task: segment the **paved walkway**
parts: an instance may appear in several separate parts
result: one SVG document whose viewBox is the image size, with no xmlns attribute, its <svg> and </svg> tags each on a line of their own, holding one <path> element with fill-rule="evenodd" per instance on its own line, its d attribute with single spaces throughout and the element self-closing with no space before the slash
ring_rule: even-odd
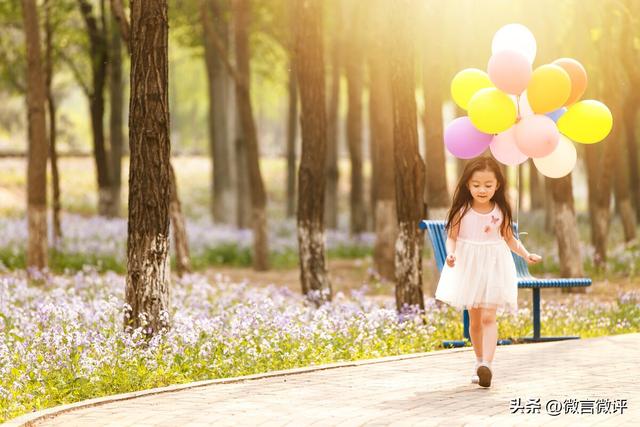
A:
<svg viewBox="0 0 640 427">
<path fill-rule="evenodd" d="M 401 426 L 514 425 L 585 426 L 589 425 L 640 426 L 640 333 L 601 338 L 499 347 L 494 365 L 494 382 L 489 390 L 470 384 L 470 375 L 475 358 L 468 349 L 430 353 L 408 359 L 388 361 L 224 384 L 218 384 L 153 395 L 76 410 L 39 422 L 37 426 L 238 426 L 333 426 L 386 425 Z M 574 407 L 578 414 L 567 414 Z"/>
</svg>

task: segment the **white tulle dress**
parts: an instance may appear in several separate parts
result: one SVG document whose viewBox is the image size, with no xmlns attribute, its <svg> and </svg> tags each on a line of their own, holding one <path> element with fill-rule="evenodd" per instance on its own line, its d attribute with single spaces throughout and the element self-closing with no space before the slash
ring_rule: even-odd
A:
<svg viewBox="0 0 640 427">
<path fill-rule="evenodd" d="M 509 248 L 499 232 L 504 217 L 499 207 L 495 203 L 493 210 L 485 214 L 481 214 L 470 208 L 461 220 L 455 252 L 456 259 L 454 267 L 449 267 L 445 262 L 435 294 L 435 298 L 457 308 L 493 308 L 513 312 L 517 311 L 517 275 L 515 265 Z"/>
</svg>

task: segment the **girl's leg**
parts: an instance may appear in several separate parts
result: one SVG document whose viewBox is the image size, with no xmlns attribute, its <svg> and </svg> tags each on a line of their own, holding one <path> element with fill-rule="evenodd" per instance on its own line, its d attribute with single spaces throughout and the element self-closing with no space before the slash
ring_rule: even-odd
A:
<svg viewBox="0 0 640 427">
<path fill-rule="evenodd" d="M 476 355 L 476 358 L 482 360 L 483 352 L 482 326 L 481 319 L 481 308 L 469 308 L 470 320 L 470 324 L 469 331 L 473 348 Z"/>
<path fill-rule="evenodd" d="M 483 361 L 491 362 L 493 360 L 497 343 L 497 332 L 496 313 L 496 309 L 485 308 L 481 310 L 482 338 L 482 348 L 483 352 L 482 355 Z"/>
</svg>

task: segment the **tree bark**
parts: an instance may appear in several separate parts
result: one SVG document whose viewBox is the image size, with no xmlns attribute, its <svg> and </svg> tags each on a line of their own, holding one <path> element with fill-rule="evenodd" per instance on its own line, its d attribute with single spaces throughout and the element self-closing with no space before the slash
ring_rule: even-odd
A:
<svg viewBox="0 0 640 427">
<path fill-rule="evenodd" d="M 629 173 L 629 180 L 631 188 L 631 198 L 635 212 L 637 221 L 640 221 L 640 185 L 637 184 L 640 182 L 640 177 L 638 155 L 638 142 L 636 130 L 638 111 L 638 106 L 640 103 L 640 97 L 634 94 L 628 94 L 625 104 L 624 113 L 625 131 L 627 139 L 627 158 Z"/>
<path fill-rule="evenodd" d="M 201 17 L 204 33 L 205 62 L 208 80 L 209 100 L 209 144 L 213 167 L 212 172 L 212 215 L 215 222 L 229 224 L 233 222 L 234 214 L 233 205 L 234 195 L 232 182 L 233 170 L 230 149 L 227 112 L 229 103 L 229 76 L 224 67 L 224 61 L 215 47 L 215 36 L 220 39 L 228 45 L 228 33 L 229 29 L 223 17 L 223 9 L 218 0 L 204 0 L 201 4 Z"/>
<path fill-rule="evenodd" d="M 107 79 L 107 69 L 105 65 L 109 62 L 104 11 L 104 3 L 101 3 L 101 22 L 100 26 L 94 14 L 92 4 L 86 0 L 77 0 L 88 32 L 92 79 L 92 85 L 89 95 L 89 103 L 93 140 L 94 157 L 96 165 L 98 190 L 98 215 L 109 216 L 113 210 L 112 206 L 114 202 L 111 187 L 111 174 L 109 168 L 108 156 L 105 143 L 103 118 L 104 114 L 104 89 Z"/>
<path fill-rule="evenodd" d="M 574 202 L 572 186 L 572 179 L 570 175 L 557 179 L 546 178 L 551 190 L 551 199 L 554 205 L 554 226 L 560 261 L 560 273 L 562 277 L 583 277 L 584 275 L 578 230 L 574 207 Z M 586 288 L 565 288 L 571 293 L 584 293 Z"/>
<path fill-rule="evenodd" d="M 399 234 L 396 243 L 396 304 L 399 311 L 406 305 L 417 305 L 424 310 L 424 302 L 422 286 L 422 249 L 424 234 L 418 227 L 419 221 L 424 218 L 425 210 L 424 200 L 425 166 L 419 154 L 414 79 L 414 40 L 411 30 L 411 15 L 419 6 L 417 0 L 396 0 L 392 8 L 392 33 L 393 47 L 390 58 L 391 66 L 391 83 L 393 98 L 394 136 L 394 154 L 396 201 L 399 230 Z"/>
<path fill-rule="evenodd" d="M 45 114 L 45 84 L 41 56 L 39 24 L 35 0 L 22 0 L 22 8 L 26 45 L 27 73 L 27 90 L 26 94 L 28 129 L 27 198 L 28 232 L 27 255 L 27 267 L 31 268 L 40 269 L 47 267 L 47 231 L 46 192 L 47 144 Z"/>
<path fill-rule="evenodd" d="M 298 20 L 296 29 L 295 66 L 300 93 L 301 109 L 301 124 L 302 146 L 299 170 L 298 211 L 297 220 L 302 292 L 311 300 L 318 304 L 332 299 L 332 291 L 325 263 L 324 222 L 325 169 L 327 136 L 327 122 L 325 106 L 325 94 L 322 21 L 322 0 L 305 0 L 296 3 Z"/>
<path fill-rule="evenodd" d="M 366 215 L 364 195 L 363 150 L 362 123 L 362 100 L 364 71 L 362 66 L 364 58 L 361 39 L 362 39 L 361 18 L 363 9 L 359 0 L 351 0 L 347 16 L 351 24 L 346 44 L 347 50 L 345 65 L 348 99 L 347 121 L 346 125 L 347 131 L 347 140 L 351 165 L 350 178 L 350 233 L 359 234 L 366 230 Z"/>
<path fill-rule="evenodd" d="M 266 194 L 260 168 L 257 134 L 254 121 L 250 97 L 250 79 L 248 29 L 250 12 L 250 5 L 248 0 L 234 0 L 233 7 L 235 22 L 235 33 L 237 69 L 242 82 L 236 82 L 236 99 L 239 117 L 242 125 L 250 188 L 252 209 L 252 223 L 254 234 L 253 268 L 257 271 L 263 271 L 268 269 L 268 250 L 266 208 Z"/>
<path fill-rule="evenodd" d="M 328 117 L 326 175 L 327 179 L 326 186 L 325 211 L 325 224 L 330 229 L 338 229 L 338 212 L 339 208 L 338 197 L 339 168 L 338 165 L 338 145 L 339 138 L 338 127 L 339 119 L 338 115 L 340 95 L 341 44 L 342 24 L 342 14 L 339 10 L 333 23 L 335 27 L 331 37 L 331 84 L 328 103 Z"/>
<path fill-rule="evenodd" d="M 169 210 L 171 186 L 170 175 L 170 128 L 168 103 L 168 15 L 167 0 L 131 0 L 131 83 L 129 129 L 130 151 L 128 238 L 127 247 L 127 268 L 125 326 L 135 328 L 142 327 L 145 334 L 151 336 L 169 327 L 170 282 L 169 267 Z"/>
<path fill-rule="evenodd" d="M 375 163 L 374 172 L 376 190 L 375 199 L 375 226 L 376 240 L 374 248 L 374 261 L 375 269 L 381 277 L 388 281 L 395 281 L 395 243 L 398 235 L 395 199 L 395 181 L 393 138 L 393 110 L 388 57 L 390 48 L 384 36 L 389 33 L 384 4 L 379 0 L 370 4 L 371 20 L 369 27 L 373 29 L 369 39 L 368 53 L 370 105 L 371 145 L 375 153 L 372 157 Z"/>
<path fill-rule="evenodd" d="M 112 203 L 107 206 L 108 211 L 107 215 L 111 217 L 116 217 L 120 216 L 121 206 L 121 188 L 122 176 L 121 167 L 123 154 L 124 140 L 123 117 L 124 91 L 124 85 L 122 73 L 122 37 L 116 18 L 112 17 L 110 50 L 111 54 L 109 87 L 110 91 L 110 135 L 111 157 L 111 197 Z"/>
<path fill-rule="evenodd" d="M 51 20 L 51 10 L 52 6 L 49 0 L 45 0 L 44 6 L 45 14 L 45 80 L 46 94 L 49 117 L 49 155 L 51 167 L 52 189 L 52 200 L 53 242 L 53 247 L 58 247 L 62 238 L 62 231 L 60 219 L 61 206 L 60 197 L 60 184 L 56 143 L 57 132 L 56 109 L 56 105 L 52 87 L 53 75 L 53 47 L 52 43 L 53 35 L 53 26 Z"/>
<path fill-rule="evenodd" d="M 297 84 L 295 76 L 295 69 L 293 58 L 290 63 L 288 93 L 289 91 L 289 106 L 287 118 L 287 151 L 286 155 L 287 169 L 287 206 L 286 215 L 290 218 L 295 215 L 296 207 L 296 199 L 295 195 L 296 187 L 296 149 L 297 129 L 298 103 Z"/>
<path fill-rule="evenodd" d="M 186 273 L 190 273 L 192 271 L 190 259 L 190 253 L 185 223 L 181 208 L 181 204 L 178 195 L 177 182 L 173 166 L 170 165 L 170 185 L 171 189 L 170 212 L 170 224 L 174 239 L 174 243 L 176 259 L 176 272 L 180 278 Z"/>
</svg>

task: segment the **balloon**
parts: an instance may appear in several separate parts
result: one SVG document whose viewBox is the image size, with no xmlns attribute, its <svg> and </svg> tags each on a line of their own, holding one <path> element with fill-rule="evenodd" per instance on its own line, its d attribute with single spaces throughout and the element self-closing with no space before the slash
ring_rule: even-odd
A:
<svg viewBox="0 0 640 427">
<path fill-rule="evenodd" d="M 561 108 L 545 114 L 546 116 L 550 118 L 555 122 L 557 123 L 558 119 L 567 111 L 567 107 L 561 107 Z"/>
<path fill-rule="evenodd" d="M 489 60 L 487 69 L 489 77 L 495 86 L 499 89 L 509 94 L 518 95 L 522 93 L 526 88 L 531 77 L 532 71 L 531 65 L 528 60 L 522 53 L 511 50 L 502 50 L 493 54 Z"/>
<path fill-rule="evenodd" d="M 573 143 L 567 138 L 561 135 L 557 146 L 555 150 L 547 156 L 539 158 L 534 158 L 533 161 L 538 171 L 549 178 L 560 178 L 569 174 L 573 169 L 576 163 L 577 157 L 577 152 Z"/>
<path fill-rule="evenodd" d="M 494 35 L 492 41 L 492 55 L 503 50 L 514 50 L 520 52 L 526 57 L 530 64 L 532 64 L 536 55 L 536 42 L 535 38 L 529 29 L 523 25 L 514 23 L 506 25 L 499 29 Z"/>
<path fill-rule="evenodd" d="M 585 91 L 587 86 L 587 73 L 581 63 L 571 58 L 561 58 L 554 61 L 553 64 L 560 66 L 568 73 L 571 81 L 571 90 L 570 95 L 564 105 L 570 105 L 578 101 Z"/>
<path fill-rule="evenodd" d="M 469 159 L 477 156 L 486 150 L 491 141 L 492 136 L 478 131 L 473 125 L 468 116 L 464 116 L 455 119 L 449 123 L 445 130 L 444 137 L 445 144 L 449 152 L 455 156 L 462 159 Z"/>
<path fill-rule="evenodd" d="M 571 90 L 571 79 L 565 70 L 560 66 L 551 64 L 547 64 L 539 67 L 534 70 L 527 90 L 528 101 L 532 109 L 536 113 L 545 113 L 553 111 L 563 106 L 569 97 Z"/>
<path fill-rule="evenodd" d="M 471 121 L 476 128 L 482 132 L 490 134 L 500 133 L 506 130 L 514 124 L 516 120 L 516 107 L 508 95 L 495 88 L 485 88 L 477 92 L 471 99 L 469 103 L 468 113 Z"/>
<path fill-rule="evenodd" d="M 589 144 L 596 143 L 604 139 L 608 135 L 612 128 L 613 124 L 613 118 L 611 113 L 605 104 L 595 100 L 584 100 L 576 103 L 569 107 L 565 114 L 560 117 L 558 121 L 558 129 L 565 135 L 572 140 L 581 143 Z"/>
<path fill-rule="evenodd" d="M 494 136 L 489 146 L 492 154 L 500 162 L 507 165 L 514 166 L 522 163 L 529 158 L 519 150 L 516 144 L 514 125 L 505 131 Z"/>
<path fill-rule="evenodd" d="M 559 132 L 553 120 L 546 116 L 537 114 L 532 116 L 524 118 L 517 123 L 515 127 L 515 136 L 518 149 L 524 154 L 532 158 L 544 157 L 552 153 L 558 144 L 559 136 Z"/>
<path fill-rule="evenodd" d="M 484 71 L 473 68 L 465 69 L 457 73 L 452 80 L 451 85 L 451 94 L 454 101 L 458 106 L 467 111 L 469 101 L 474 94 L 481 89 L 488 88 L 493 86 L 489 77 Z"/>
</svg>

